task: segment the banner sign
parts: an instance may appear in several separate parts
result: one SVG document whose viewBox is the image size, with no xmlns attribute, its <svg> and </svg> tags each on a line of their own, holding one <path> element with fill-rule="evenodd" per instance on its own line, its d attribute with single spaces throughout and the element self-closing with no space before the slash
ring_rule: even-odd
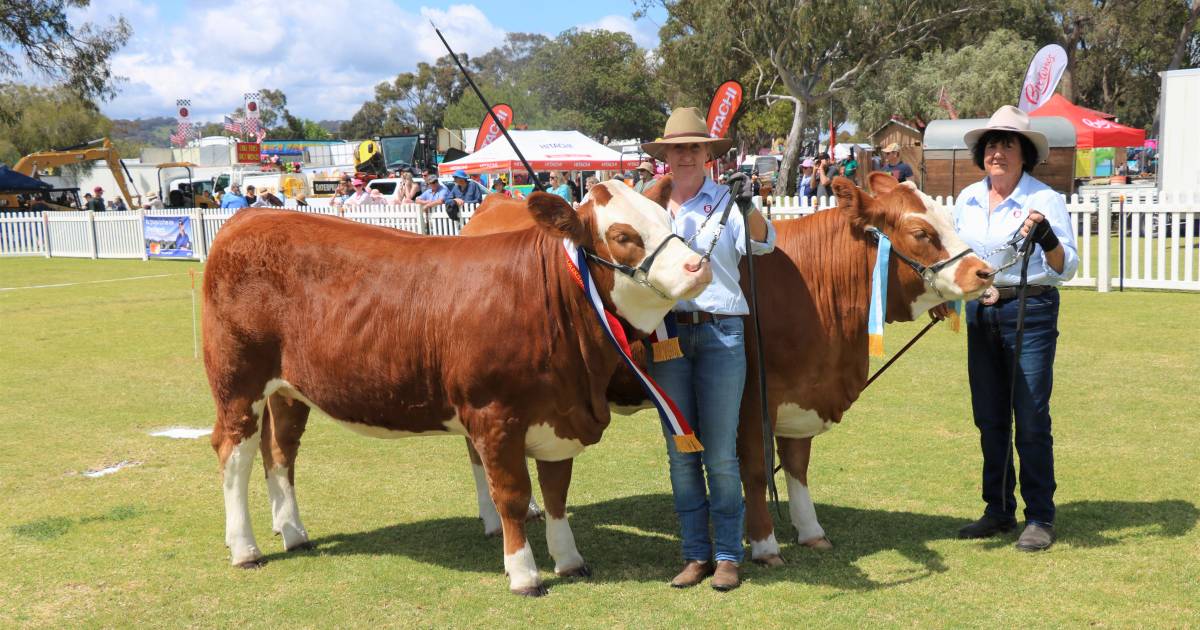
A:
<svg viewBox="0 0 1200 630">
<path fill-rule="evenodd" d="M 242 124 L 243 133 L 247 136 L 256 141 L 261 143 L 267 133 L 261 129 L 260 122 L 260 108 L 259 104 L 260 92 L 249 92 L 244 94 L 244 108 L 245 112 Z"/>
<path fill-rule="evenodd" d="M 722 84 L 715 93 L 708 112 L 707 122 L 710 135 L 716 138 L 724 138 L 728 133 L 742 101 L 743 95 L 743 88 L 737 80 L 731 80 Z"/>
<path fill-rule="evenodd" d="M 191 138 L 193 134 L 193 127 L 190 121 L 190 99 L 177 99 L 177 123 L 175 132 L 169 135 L 172 145 L 177 146 L 184 146 Z"/>
<path fill-rule="evenodd" d="M 485 112 L 484 118 L 477 134 L 473 152 L 478 151 L 492 142 L 502 135 L 502 131 L 490 114 Z M 493 106 L 493 110 L 497 118 L 507 127 L 512 127 L 513 111 L 509 105 L 501 103 Z"/>
<path fill-rule="evenodd" d="M 261 159 L 261 144 L 254 142 L 238 142 L 236 147 L 237 163 L 242 164 L 258 164 Z"/>
<path fill-rule="evenodd" d="M 312 181 L 313 195 L 316 196 L 332 196 L 336 191 L 339 181 L 338 179 L 321 180 L 315 179 Z"/>
<path fill-rule="evenodd" d="M 1049 44 L 1038 51 L 1031 62 L 1026 74 L 1019 98 L 1018 105 L 1019 109 L 1028 113 L 1036 109 L 1047 102 L 1053 94 L 1062 75 L 1066 68 L 1067 62 L 1066 51 L 1060 46 L 1056 44 Z"/>
<path fill-rule="evenodd" d="M 158 258 L 194 258 L 198 256 L 194 251 L 195 236 L 191 217 L 185 216 L 144 216 L 144 239 L 147 256 Z"/>
</svg>

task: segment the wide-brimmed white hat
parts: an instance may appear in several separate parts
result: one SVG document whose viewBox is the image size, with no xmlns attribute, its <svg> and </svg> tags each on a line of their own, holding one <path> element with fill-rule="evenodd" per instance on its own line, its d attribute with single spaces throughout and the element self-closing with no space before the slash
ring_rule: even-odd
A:
<svg viewBox="0 0 1200 630">
<path fill-rule="evenodd" d="M 698 143 L 707 146 L 710 159 L 722 155 L 729 150 L 733 143 L 732 138 L 715 138 L 711 136 L 706 122 L 698 109 L 693 107 L 675 108 L 666 122 L 663 136 L 655 140 L 641 145 L 642 150 L 656 159 L 665 161 L 667 148 L 673 144 L 685 144 Z"/>
<path fill-rule="evenodd" d="M 964 136 L 964 141 L 969 150 L 973 152 L 975 145 L 981 137 L 989 131 L 1005 131 L 1019 134 L 1031 141 L 1037 150 L 1038 158 L 1038 163 L 1045 162 L 1049 155 L 1049 148 L 1046 136 L 1042 133 L 1031 129 L 1029 118 L 1027 113 L 1015 107 L 1006 105 L 998 109 L 989 120 L 987 126 L 969 131 Z"/>
</svg>

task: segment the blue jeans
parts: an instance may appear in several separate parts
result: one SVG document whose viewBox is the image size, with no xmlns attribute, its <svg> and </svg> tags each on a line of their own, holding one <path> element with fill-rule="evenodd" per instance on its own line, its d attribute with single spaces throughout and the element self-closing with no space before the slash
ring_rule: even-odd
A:
<svg viewBox="0 0 1200 630">
<path fill-rule="evenodd" d="M 702 453 L 680 453 L 671 436 L 665 431 L 675 509 L 680 522 L 684 560 L 726 560 L 741 562 L 743 558 L 744 506 L 736 446 L 741 399 L 746 377 L 743 318 L 726 318 L 710 323 L 679 326 L 679 339 L 684 357 L 650 365 L 651 375 L 678 406 L 704 446 Z M 709 535 L 710 516 L 714 537 Z"/>
<path fill-rule="evenodd" d="M 979 430 L 983 458 L 982 497 L 986 505 L 985 514 L 1006 520 L 1015 519 L 1015 478 L 1012 464 L 1008 459 L 1011 373 L 1015 341 L 1018 300 L 1012 298 L 987 307 L 973 300 L 967 304 L 968 364 L 974 420 Z M 1058 334 L 1059 294 L 1057 289 L 1026 299 L 1025 328 L 1014 397 L 1011 409 L 1015 411 L 1015 443 L 1020 462 L 1020 483 L 1026 521 L 1053 524 L 1055 516 L 1054 493 L 1056 489 L 1053 460 L 1050 409 L 1054 361 Z"/>
</svg>

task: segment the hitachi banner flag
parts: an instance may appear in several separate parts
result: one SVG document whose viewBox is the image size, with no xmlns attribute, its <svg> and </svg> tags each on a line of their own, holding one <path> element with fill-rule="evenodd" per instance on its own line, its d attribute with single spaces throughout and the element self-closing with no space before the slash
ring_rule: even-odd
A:
<svg viewBox="0 0 1200 630">
<path fill-rule="evenodd" d="M 1058 83 L 1067 65 L 1067 58 L 1066 51 L 1060 46 L 1056 44 L 1051 44 L 1040 49 L 1034 57 L 1027 71 L 1018 102 L 1018 108 L 1023 111 L 1028 112 L 1035 110 L 1049 100 L 1054 93 Z"/>
<path fill-rule="evenodd" d="M 472 152 L 478 151 L 486 146 L 501 136 L 502 132 L 499 126 L 490 114 L 486 113 L 477 134 L 474 148 Z M 493 111 L 502 124 L 507 128 L 512 126 L 513 112 L 509 105 L 501 103 L 493 106 Z"/>
<path fill-rule="evenodd" d="M 710 135 L 717 138 L 722 138 L 727 135 L 742 101 L 743 89 L 739 82 L 735 80 L 731 80 L 722 84 L 715 93 L 708 113 L 707 120 Z"/>
</svg>

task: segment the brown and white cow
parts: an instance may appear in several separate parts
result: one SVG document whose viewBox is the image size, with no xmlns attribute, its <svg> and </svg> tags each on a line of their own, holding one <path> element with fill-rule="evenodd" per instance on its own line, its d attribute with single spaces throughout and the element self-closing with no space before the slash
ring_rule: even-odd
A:
<svg viewBox="0 0 1200 630">
<path fill-rule="evenodd" d="M 867 324 L 871 274 L 877 248 L 864 229 L 874 225 L 890 238 L 895 251 L 926 265 L 951 258 L 968 248 L 956 235 L 950 214 L 909 183 L 901 184 L 884 173 L 871 174 L 872 197 L 842 177 L 833 182 L 839 208 L 798 219 L 774 221 L 777 232 L 776 251 L 756 259 L 761 317 L 765 346 L 769 410 L 787 482 L 790 516 L 801 544 L 819 549 L 831 546 L 816 516 L 808 486 L 807 474 L 812 438 L 836 424 L 865 388 L 868 366 Z M 771 565 L 782 563 L 767 504 L 757 362 L 750 359 L 738 437 L 738 449 L 747 507 L 747 532 L 754 560 Z M 978 256 L 968 255 L 940 270 L 931 286 L 894 255 L 889 264 L 887 322 L 908 321 L 944 301 L 974 298 L 990 285 L 990 268 Z M 526 226 L 532 219 L 509 204 L 497 204 L 495 213 L 478 216 L 469 226 L 475 234 Z M 615 379 L 609 390 L 610 399 L 630 400 L 641 392 Z M 758 340 L 750 333 L 746 350 L 754 358 Z M 743 267 L 743 291 L 749 291 L 746 271 Z"/>
<path fill-rule="evenodd" d="M 534 229 L 474 238 L 404 236 L 393 230 L 330 217 L 264 209 L 241 211 L 223 228 L 212 246 L 204 278 L 204 345 L 206 369 L 218 412 L 212 440 L 223 476 L 227 541 L 235 566 L 254 567 L 263 561 L 248 518 L 247 485 L 255 452 L 262 450 L 275 529 L 288 550 L 308 544 L 309 536 L 299 517 L 294 488 L 295 458 L 310 409 L 315 407 L 351 430 L 378 438 L 457 434 L 466 436 L 482 459 L 491 496 L 502 521 L 505 569 L 513 592 L 534 596 L 546 593 L 523 528 L 532 487 L 524 458 L 536 459 L 547 512 L 547 543 L 559 575 L 589 575 L 566 520 L 565 504 L 574 456 L 599 440 L 610 419 L 606 390 L 619 359 L 567 267 L 563 236 L 605 258 L 635 266 L 671 236 L 666 211 L 620 183 L 606 182 L 577 213 L 557 195 L 532 194 L 526 203 L 538 226 Z M 677 239 L 667 243 L 648 272 L 649 288 L 600 266 L 590 265 L 603 299 L 628 325 L 649 332 L 677 300 L 698 295 L 711 279 L 711 269 Z"/>
</svg>

